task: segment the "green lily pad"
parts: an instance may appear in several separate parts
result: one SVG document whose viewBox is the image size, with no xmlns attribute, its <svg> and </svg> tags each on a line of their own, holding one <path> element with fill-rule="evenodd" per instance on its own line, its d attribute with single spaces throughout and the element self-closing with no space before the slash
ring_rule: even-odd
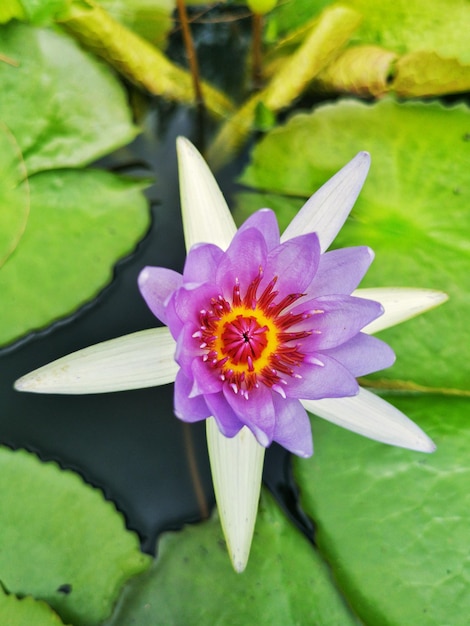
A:
<svg viewBox="0 0 470 626">
<path fill-rule="evenodd" d="M 470 5 L 464 0 L 434 0 L 430 2 L 423 0 L 399 0 L 395 2 L 384 0 L 345 0 L 340 3 L 357 11 L 363 18 L 353 43 L 364 45 L 354 46 L 328 68 L 315 85 L 315 89 L 344 93 L 358 93 L 365 96 L 376 95 L 380 96 L 389 91 L 404 97 L 416 97 L 468 91 L 470 87 L 470 54 L 467 42 L 470 25 Z M 324 8 L 337 3 L 321 1 L 293 0 L 279 6 L 270 19 L 270 30 L 276 30 L 283 34 L 294 28 L 301 28 Z M 364 46 L 382 52 L 361 54 Z M 392 63 L 393 55 L 404 55 L 396 64 Z"/>
<path fill-rule="evenodd" d="M 24 157 L 29 176 L 35 172 L 54 168 L 82 166 L 127 143 L 135 137 L 137 130 L 133 125 L 124 90 L 111 71 L 103 64 L 82 50 L 71 38 L 54 31 L 35 27 L 27 24 L 12 23 L 0 28 L 0 52 L 14 61 L 15 65 L 0 62 L 0 82 L 2 86 L 2 97 L 0 101 L 0 118 L 9 128 L 16 138 Z"/>
<path fill-rule="evenodd" d="M 173 25 L 172 13 L 175 9 L 175 0 L 99 0 L 99 4 L 111 14 L 115 19 L 124 24 L 133 31 L 154 44 L 160 47 L 164 46 L 168 34 Z"/>
<path fill-rule="evenodd" d="M 470 114 L 466 107 L 445 108 L 438 104 L 399 104 L 389 99 L 372 105 L 346 101 L 316 109 L 314 113 L 295 115 L 286 125 L 271 132 L 254 149 L 251 163 L 242 175 L 242 182 L 263 191 L 257 206 L 269 206 L 273 195 L 277 196 L 273 205 L 283 226 L 291 219 L 305 199 L 359 151 L 368 150 L 372 157 L 371 171 L 349 220 L 335 241 L 335 246 L 371 245 L 377 256 L 361 287 L 405 286 L 439 289 L 450 294 L 450 301 L 440 308 L 380 334 L 397 352 L 397 364 L 379 375 L 384 382 L 396 380 L 425 386 L 453 393 L 459 390 L 468 392 L 470 379 L 470 360 L 463 346 L 470 345 L 468 276 L 470 268 L 470 214 L 468 210 L 470 147 Z M 256 205 L 256 197 L 243 195 L 239 199 L 241 218 Z"/>
<path fill-rule="evenodd" d="M 147 203 L 140 191 L 141 184 L 98 170 L 56 170 L 35 175 L 30 179 L 31 193 L 31 208 L 27 228 L 18 247 L 0 271 L 0 292 L 3 296 L 0 311 L 0 344 L 9 343 L 31 330 L 42 328 L 52 320 L 66 315 L 79 304 L 92 299 L 112 277 L 112 266 L 116 259 L 132 250 L 135 242 L 146 230 L 148 223 Z"/>
<path fill-rule="evenodd" d="M 24 24 L 12 23 L 0 29 L 0 52 L 10 58 L 12 63 L 0 63 L 0 80 L 3 89 L 0 101 L 0 120 L 12 133 L 1 134 L 2 197 L 0 207 L 0 288 L 2 295 L 0 318 L 0 345 L 10 343 L 26 333 L 43 327 L 93 298 L 111 278 L 113 264 L 132 250 L 147 228 L 149 219 L 146 202 L 140 191 L 140 185 L 97 170 L 83 171 L 63 168 L 78 168 L 128 142 L 136 134 L 124 90 L 111 71 L 82 50 L 70 38 L 53 31 Z M 30 213 L 27 225 L 29 205 L 28 186 L 31 190 Z M 24 167 L 20 161 L 21 152 L 24 158 Z"/>
<path fill-rule="evenodd" d="M 454 58 L 464 63 L 470 63 L 470 51 L 467 44 L 470 19 L 470 8 L 466 0 L 434 0 L 430 3 L 426 0 L 397 0 L 393 3 L 386 0 L 342 0 L 339 4 L 351 7 L 361 13 L 363 20 L 357 36 L 357 41 L 361 43 L 375 44 L 400 54 L 421 50 L 432 51 L 444 58 Z M 305 23 L 326 7 L 336 3 L 329 0 L 292 0 L 279 4 L 271 19 L 276 22 L 279 32 L 284 33 Z"/>
<path fill-rule="evenodd" d="M 38 601 L 31 597 L 19 598 L 5 592 L 0 583 L 0 614 L 3 624 L 10 626 L 63 626 L 64 624 L 56 613 L 44 602 Z"/>
<path fill-rule="evenodd" d="M 454 58 L 466 63 L 470 63 L 470 51 L 467 44 L 470 21 L 470 6 L 464 0 L 434 0 L 430 2 L 423 0 L 398 0 L 392 3 L 385 0 L 346 0 L 346 4 L 362 13 L 364 19 L 359 35 L 363 42 L 375 43 L 391 50 L 402 53 L 420 50 L 434 51 L 443 58 Z"/>
<path fill-rule="evenodd" d="M 317 523 L 317 539 L 320 551 L 331 566 L 333 574 L 347 601 L 365 624 L 372 626 L 435 626 L 440 625 L 467 626 L 470 610 L 468 545 L 470 517 L 470 469 L 468 454 L 470 444 L 469 401 L 464 398 L 424 397 L 387 397 L 422 426 L 437 444 L 437 451 L 431 456 L 390 447 L 360 437 L 321 420 L 313 420 L 316 454 L 309 460 L 296 459 L 295 468 L 305 509 Z"/>
<path fill-rule="evenodd" d="M 29 212 L 29 187 L 25 180 L 26 172 L 20 151 L 13 137 L 6 127 L 0 125 L 0 268 L 17 246 L 24 232 Z"/>
<path fill-rule="evenodd" d="M 5 23 L 15 18 L 19 19 L 23 19 L 25 17 L 24 10 L 22 4 L 20 0 L 4 0 L 0 5 L 0 24 Z"/>
<path fill-rule="evenodd" d="M 0 498 L 2 517 L 0 528 L 0 580 L 9 592 L 20 596 L 29 595 L 46 602 L 60 615 L 63 621 L 72 623 L 76 626 L 92 626 L 104 620 L 109 614 L 123 584 L 131 577 L 145 570 L 150 558 L 140 552 L 137 537 L 125 529 L 123 518 L 99 491 L 85 484 L 79 476 L 69 471 L 62 471 L 54 463 L 42 463 L 31 453 L 0 448 Z"/>
<path fill-rule="evenodd" d="M 295 624 L 339 626 L 351 626 L 357 623 L 338 593 L 328 570 L 309 543 L 287 520 L 269 496 L 263 496 L 256 527 L 251 556 L 246 571 L 238 575 L 231 569 L 218 519 L 214 518 L 200 525 L 186 527 L 182 532 L 165 534 L 160 541 L 158 559 L 146 574 L 131 581 L 124 593 L 112 618 L 106 622 L 106 626 L 128 626 L 132 623 L 142 626 L 197 626 L 203 624 L 229 624 L 233 626 L 244 626 L 257 623 L 261 626 L 291 626 Z"/>
<path fill-rule="evenodd" d="M 20 0 L 24 13 L 25 18 L 29 21 L 39 23 L 43 23 L 51 19 L 74 0 Z"/>
</svg>

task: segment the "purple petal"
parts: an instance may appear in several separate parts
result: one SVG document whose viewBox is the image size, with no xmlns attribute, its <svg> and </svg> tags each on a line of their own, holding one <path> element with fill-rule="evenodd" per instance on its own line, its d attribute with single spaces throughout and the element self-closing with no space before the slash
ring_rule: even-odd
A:
<svg viewBox="0 0 470 626">
<path fill-rule="evenodd" d="M 363 333 L 359 333 L 350 340 L 335 348 L 328 350 L 324 353 L 338 361 L 343 365 L 356 377 L 361 376 L 390 367 L 395 362 L 395 355 L 392 349 L 384 342 L 372 336 Z"/>
<path fill-rule="evenodd" d="M 310 457 L 313 453 L 313 444 L 310 420 L 305 410 L 298 400 L 289 398 L 285 399 L 277 394 L 273 394 L 273 399 L 276 416 L 276 420 L 273 440 L 278 443 L 291 452 L 297 455 L 305 458 Z"/>
<path fill-rule="evenodd" d="M 201 358 L 195 358 L 192 363 L 192 371 L 194 378 L 194 384 L 190 396 L 204 394 L 214 394 L 221 391 L 223 384 L 222 380 L 218 377 L 217 370 L 212 370 L 208 364 L 203 362 Z"/>
<path fill-rule="evenodd" d="M 250 228 L 254 228 L 258 230 L 262 233 L 267 245 L 267 249 L 270 250 L 280 244 L 280 237 L 277 219 L 273 211 L 269 209 L 260 209 L 246 220 L 240 227 L 238 231 L 240 233 Z"/>
<path fill-rule="evenodd" d="M 291 398 L 306 399 L 312 400 L 326 398 L 352 396 L 358 393 L 359 387 L 355 377 L 340 363 L 326 354 L 320 353 L 314 355 L 316 363 L 312 364 L 304 361 L 296 370 L 296 374 L 300 374 L 301 378 L 291 378 L 287 379 L 287 385 L 283 386 L 286 395 Z M 320 361 L 323 365 L 317 364 Z"/>
<path fill-rule="evenodd" d="M 174 391 L 174 411 L 176 416 L 180 419 L 187 422 L 196 422 L 210 417 L 211 413 L 205 401 L 203 396 L 199 396 L 191 398 L 190 393 L 193 384 L 192 380 L 187 377 L 180 368 L 176 376 Z"/>
<path fill-rule="evenodd" d="M 224 253 L 218 246 L 211 244 L 197 244 L 189 250 L 187 255 L 183 273 L 183 278 L 185 283 L 203 283 L 213 280 L 218 266 Z"/>
<path fill-rule="evenodd" d="M 349 295 L 358 285 L 367 271 L 374 257 L 373 251 L 369 248 L 365 246 L 363 247 L 353 247 L 334 250 L 321 255 L 317 272 L 307 291 L 311 296 L 316 297 L 332 294 L 344 294 Z"/>
<path fill-rule="evenodd" d="M 165 310 L 167 301 L 171 294 L 182 285 L 182 275 L 168 268 L 146 266 L 140 273 L 138 277 L 138 286 L 143 297 L 153 314 L 164 323 L 167 324 Z"/>
<path fill-rule="evenodd" d="M 320 257 L 320 248 L 318 238 L 314 232 L 303 236 L 296 237 L 278 246 L 269 253 L 266 266 L 264 280 L 260 286 L 259 291 L 275 276 L 280 277 L 274 288 L 279 291 L 278 300 L 290 294 L 297 293 L 303 293 L 311 282 L 317 269 Z"/>
<path fill-rule="evenodd" d="M 183 323 L 176 311 L 175 306 L 176 298 L 178 291 L 172 293 L 168 300 L 165 311 L 166 319 L 166 323 L 174 339 L 177 340 L 180 333 L 183 328 Z"/>
<path fill-rule="evenodd" d="M 194 359 L 202 357 L 203 352 L 199 345 L 198 341 L 193 337 L 195 330 L 195 325 L 191 322 L 186 322 L 178 335 L 175 354 L 175 360 L 185 373 L 186 376 L 192 378 L 192 366 Z"/>
<path fill-rule="evenodd" d="M 250 228 L 242 231 L 238 231 L 231 244 L 219 265 L 216 276 L 216 284 L 221 287 L 224 297 L 231 298 L 235 284 L 240 283 L 242 295 L 243 296 L 249 284 L 258 276 L 260 268 L 264 268 L 266 264 L 267 249 L 265 240 L 261 232 L 253 228 Z"/>
<path fill-rule="evenodd" d="M 235 393 L 226 382 L 223 389 L 224 396 L 238 417 L 253 433 L 258 441 L 262 446 L 266 447 L 272 442 L 273 438 L 275 423 L 275 413 L 271 390 L 263 385 L 249 392 L 248 399 L 241 392 Z"/>
<path fill-rule="evenodd" d="M 206 402 L 217 424 L 219 429 L 224 436 L 231 438 L 235 436 L 241 429 L 244 425 L 239 419 L 232 408 L 227 401 L 223 393 L 216 393 L 205 396 Z"/>
<path fill-rule="evenodd" d="M 311 336 L 302 340 L 302 349 L 306 352 L 329 349 L 340 345 L 354 336 L 365 326 L 383 312 L 382 306 L 376 302 L 351 296 L 334 295 L 317 298 L 309 303 L 317 313 L 306 322 L 310 322 L 310 327 L 314 332 Z M 303 322 L 303 327 L 308 327 L 308 323 Z"/>
<path fill-rule="evenodd" d="M 199 314 L 201 310 L 209 309 L 211 305 L 211 299 L 215 298 L 219 295 L 216 286 L 210 283 L 205 283 L 201 285 L 191 284 L 184 285 L 176 292 L 175 299 L 175 311 L 179 318 L 184 322 L 190 321 L 199 326 Z"/>
</svg>

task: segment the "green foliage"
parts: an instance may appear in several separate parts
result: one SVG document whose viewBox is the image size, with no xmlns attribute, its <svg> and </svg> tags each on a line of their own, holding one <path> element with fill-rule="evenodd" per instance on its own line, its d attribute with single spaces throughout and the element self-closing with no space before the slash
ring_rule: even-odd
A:
<svg viewBox="0 0 470 626">
<path fill-rule="evenodd" d="M 374 46 L 383 52 L 381 62 L 385 61 L 385 55 L 392 53 L 387 65 L 382 71 L 383 83 L 388 76 L 391 80 L 381 85 L 382 91 L 391 91 L 405 97 L 411 97 L 468 91 L 470 87 L 470 55 L 467 43 L 470 24 L 470 5 L 464 0 L 399 0 L 393 3 L 386 0 L 345 0 L 338 3 L 356 10 L 363 19 L 354 39 L 353 48 L 358 45 Z M 378 68 L 376 54 L 367 53 L 360 57 L 344 57 L 323 76 L 315 88 L 366 95 L 381 95 L 374 82 Z M 270 29 L 284 35 L 293 29 L 299 29 L 327 6 L 337 4 L 330 1 L 292 0 L 281 5 L 270 16 Z M 393 54 L 402 56 L 397 64 L 393 63 Z M 368 78 L 373 82 L 369 85 L 365 82 Z"/>
<path fill-rule="evenodd" d="M 386 398 L 416 421 L 437 443 L 437 451 L 430 456 L 385 446 L 363 438 L 318 419 L 312 420 L 316 451 L 312 459 L 294 461 L 305 509 L 316 521 L 320 551 L 328 562 L 346 600 L 365 624 L 372 626 L 440 625 L 467 626 L 470 609 L 470 597 L 467 591 L 470 568 L 467 556 L 470 510 L 468 449 L 470 445 L 469 400 L 428 395 L 403 398 L 390 396 Z"/>
<path fill-rule="evenodd" d="M 77 626 L 91 626 L 99 623 L 109 614 L 121 587 L 127 579 L 146 569 L 149 559 L 140 552 L 136 535 L 125 530 L 123 519 L 112 504 L 104 500 L 100 492 L 88 486 L 76 475 L 62 470 L 53 463 L 42 463 L 34 456 L 26 452 L 0 448 L 0 505 L 2 512 L 2 522 L 0 526 L 0 580 L 9 592 L 20 596 L 31 595 L 50 604 L 66 623 L 70 622 Z"/>
<path fill-rule="evenodd" d="M 247 569 L 243 574 L 236 574 L 229 563 L 219 521 L 215 518 L 197 526 L 188 526 L 180 533 L 168 533 L 161 538 L 158 559 L 146 574 L 133 580 L 126 590 L 115 613 L 106 626 L 127 626 L 132 623 L 142 626 L 197 626 L 204 624 L 219 626 L 244 626 L 255 622 L 261 626 L 293 626 L 299 624 L 314 626 L 354 626 L 357 622 L 345 606 L 335 587 L 328 570 L 309 543 L 288 521 L 269 496 L 263 496 L 257 523 L 252 551 Z"/>
<path fill-rule="evenodd" d="M 166 39 L 169 32 L 173 25 L 172 13 L 175 8 L 175 0 L 99 0 L 99 4 L 117 20 L 138 34 L 159 47 L 163 47 L 166 43 Z"/>
<path fill-rule="evenodd" d="M 0 80 L 4 89 L 0 104 L 0 118 L 2 122 L 0 167 L 2 173 L 0 209 L 0 249 L 2 306 L 0 310 L 0 344 L 6 344 L 69 313 L 93 297 L 111 278 L 113 265 L 121 257 L 130 252 L 148 226 L 147 204 L 140 191 L 141 185 L 95 169 L 87 171 L 76 169 L 131 141 L 137 130 L 132 123 L 124 91 L 109 70 L 85 53 L 69 38 L 48 30 L 12 23 L 0 30 L 0 48 L 15 64 L 0 63 Z"/>
<path fill-rule="evenodd" d="M 81 50 L 70 38 L 47 29 L 35 28 L 29 25 L 12 23 L 0 29 L 0 50 L 15 62 L 14 66 L 0 62 L 0 80 L 3 90 L 0 106 L 0 120 L 7 125 L 15 137 L 23 154 L 29 175 L 46 169 L 82 166 L 133 140 L 138 130 L 133 126 L 125 92 L 112 73 L 103 65 Z"/>
<path fill-rule="evenodd" d="M 80 304 L 94 297 L 103 286 L 111 280 L 113 263 L 121 256 L 131 251 L 135 242 L 145 230 L 148 218 L 145 200 L 140 192 L 140 185 L 99 170 L 88 171 L 58 170 L 35 175 L 30 179 L 31 195 L 31 208 L 27 228 L 17 248 L 0 271 L 0 291 L 2 295 L 2 306 L 0 310 L 0 343 L 6 343 L 32 329 L 42 327 L 51 321 L 72 311 Z"/>
<path fill-rule="evenodd" d="M 63 626 L 64 623 L 60 620 L 59 616 L 44 602 L 38 601 L 31 597 L 19 598 L 14 595 L 5 593 L 0 583 L 0 615 L 3 624 L 10 626 Z"/>
<path fill-rule="evenodd" d="M 26 19 L 31 22 L 36 23 L 42 23 L 51 20 L 59 13 L 65 9 L 73 0 L 20 0 L 23 7 Z"/>
<path fill-rule="evenodd" d="M 24 180 L 25 170 L 19 149 L 13 137 L 6 127 L 0 126 L 0 268 L 6 261 L 18 244 L 24 232 L 29 212 L 29 189 L 27 184 Z"/>
</svg>

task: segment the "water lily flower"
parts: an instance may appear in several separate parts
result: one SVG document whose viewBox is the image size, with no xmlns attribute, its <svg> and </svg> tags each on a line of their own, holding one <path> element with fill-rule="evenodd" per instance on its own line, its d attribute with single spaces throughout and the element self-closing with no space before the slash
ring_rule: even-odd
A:
<svg viewBox="0 0 470 626">
<path fill-rule="evenodd" d="M 368 153 L 361 152 L 311 197 L 280 237 L 275 215 L 266 208 L 255 213 L 237 230 L 225 201 L 206 163 L 187 139 L 177 139 L 184 232 L 188 253 L 183 274 L 165 268 L 145 267 L 139 277 L 139 288 L 149 307 L 165 327 L 143 331 L 78 351 L 20 378 L 15 385 L 18 390 L 46 393 L 96 393 L 138 388 L 175 382 L 174 406 L 177 417 L 188 422 L 206 420 L 208 446 L 218 509 L 234 569 L 242 572 L 248 560 L 259 497 L 265 448 L 275 441 L 304 458 L 313 452 L 310 423 L 306 410 L 363 435 L 385 443 L 430 453 L 436 446 L 419 427 L 391 405 L 358 385 L 356 378 L 391 365 L 395 357 L 390 347 L 370 334 L 393 325 L 444 302 L 445 294 L 425 289 L 356 289 L 374 257 L 369 247 L 361 247 L 326 251 L 348 216 L 366 178 L 370 161 Z"/>
</svg>

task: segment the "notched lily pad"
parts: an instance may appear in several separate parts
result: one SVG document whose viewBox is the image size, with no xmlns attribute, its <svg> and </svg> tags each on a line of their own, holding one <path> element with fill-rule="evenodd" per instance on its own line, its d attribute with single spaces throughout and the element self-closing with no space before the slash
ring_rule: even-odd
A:
<svg viewBox="0 0 470 626">
<path fill-rule="evenodd" d="M 6 594 L 0 582 L 0 615 L 3 623 L 7 626 L 65 626 L 55 611 L 52 610 L 45 602 L 36 600 L 30 596 L 22 598 L 19 598 L 12 594 Z"/>
<path fill-rule="evenodd" d="M 385 397 L 419 424 L 437 443 L 437 452 L 427 455 L 386 446 L 360 437 L 314 417 L 313 424 L 316 451 L 312 459 L 295 459 L 295 471 L 301 490 L 303 506 L 316 523 L 319 549 L 331 566 L 333 574 L 347 601 L 364 623 L 379 626 L 439 625 L 466 626 L 470 612 L 468 542 L 470 518 L 470 469 L 468 451 L 470 445 L 469 400 L 432 396 L 424 397 Z"/>
<path fill-rule="evenodd" d="M 0 311 L 0 343 L 7 343 L 34 329 L 38 329 L 73 310 L 77 305 L 93 298 L 112 277 L 112 266 L 116 259 L 133 250 L 135 241 L 141 237 L 148 225 L 147 203 L 140 191 L 141 184 L 98 170 L 81 171 L 73 170 L 59 170 L 35 175 L 31 179 L 31 210 L 27 228 L 18 247 L 0 272 L 0 292 L 3 296 Z"/>
<path fill-rule="evenodd" d="M 19 596 L 31 595 L 48 603 L 61 617 L 64 622 L 80 626 L 94 626 L 107 617 L 125 581 L 146 569 L 150 558 L 140 552 L 137 537 L 125 529 L 123 518 L 110 502 L 105 501 L 102 494 L 84 483 L 79 476 L 69 471 L 62 471 L 54 463 L 42 463 L 31 453 L 0 448 L 0 506 L 2 513 L 2 522 L 0 526 L 0 578 L 8 591 Z M 29 624 L 42 623 L 31 620 Z"/>
<path fill-rule="evenodd" d="M 0 101 L 0 118 L 12 131 L 23 153 L 29 176 L 35 172 L 60 167 L 75 167 L 84 165 L 131 141 L 137 135 L 137 129 L 132 123 L 125 92 L 111 71 L 103 64 L 79 48 L 71 38 L 54 31 L 25 24 L 11 23 L 0 29 L 0 52 L 13 60 L 15 65 L 0 63 L 0 81 L 2 85 L 2 97 Z"/>
<path fill-rule="evenodd" d="M 17 146 L 12 147 L 8 133 L 0 132 L 0 167 L 4 176 L 1 182 L 0 219 L 0 291 L 2 295 L 0 314 L 0 345 L 5 345 L 66 315 L 94 297 L 110 281 L 114 263 L 133 249 L 146 230 L 149 222 L 147 204 L 140 190 L 142 185 L 97 170 L 83 171 L 76 169 L 131 140 L 138 131 L 132 123 L 124 89 L 110 70 L 82 50 L 68 36 L 27 24 L 11 23 L 0 29 L 0 53 L 11 59 L 11 63 L 0 63 L 0 80 L 3 89 L 0 101 L 0 128 L 8 127 Z M 26 224 L 29 208 L 28 185 L 31 189 L 30 218 Z M 24 155 L 24 166 L 21 162 L 20 154 Z"/>
<path fill-rule="evenodd" d="M 244 626 L 255 623 L 261 626 L 305 624 L 327 624 L 331 626 L 352 626 L 357 624 L 338 594 L 329 572 L 307 540 L 290 524 L 269 496 L 265 495 L 262 500 L 249 563 L 243 574 L 235 574 L 227 557 L 219 521 L 215 518 L 196 526 L 189 526 L 179 533 L 168 533 L 160 539 L 158 559 L 146 574 L 133 580 L 126 589 L 112 618 L 106 622 L 106 626 L 127 626 L 132 623 L 142 626 L 199 626 L 203 624 L 229 624 L 233 626 Z"/>
</svg>

